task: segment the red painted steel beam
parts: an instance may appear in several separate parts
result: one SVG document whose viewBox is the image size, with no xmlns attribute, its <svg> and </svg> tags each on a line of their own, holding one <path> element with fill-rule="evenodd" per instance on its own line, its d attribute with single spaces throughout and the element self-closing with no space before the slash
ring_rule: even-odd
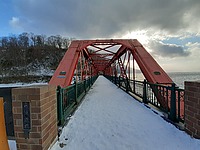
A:
<svg viewBox="0 0 200 150">
<path fill-rule="evenodd" d="M 116 54 L 115 54 L 111 60 L 107 65 L 106 67 L 105 65 L 105 69 L 108 67 L 115 61 L 119 58 L 121 57 L 119 56 L 122 56 L 126 51 L 127 46 L 126 48 L 126 46 L 122 45 L 118 50 Z"/>
<path fill-rule="evenodd" d="M 95 53 L 102 51 L 106 51 L 106 52 L 114 54 L 114 52 L 107 50 L 105 49 L 107 48 L 102 48 L 92 45 L 94 47 L 100 50 L 95 51 Z"/>
<path fill-rule="evenodd" d="M 60 63 L 50 81 L 49 84 L 56 85 L 58 85 L 62 87 L 66 87 L 71 84 L 72 79 L 74 75 L 74 70 L 75 72 L 76 67 L 80 54 L 81 50 L 83 50 L 84 51 L 86 56 L 90 59 L 91 59 L 88 52 L 85 48 L 87 45 L 91 44 L 90 41 L 72 41 L 72 42 Z"/>
<path fill-rule="evenodd" d="M 113 56 L 115 54 L 109 54 L 103 53 L 99 53 L 95 54 L 97 53 L 93 53 L 89 55 L 91 56 L 94 57 L 92 56 L 104 57 Z"/>
<path fill-rule="evenodd" d="M 123 39 L 112 39 L 108 40 L 82 40 L 72 41 L 71 45 L 61 61 L 53 76 L 48 84 L 59 85 L 62 87 L 66 87 L 71 84 L 72 79 L 79 60 L 80 53 L 83 52 L 83 57 L 90 60 L 96 70 L 92 72 L 98 73 L 98 71 L 107 72 L 111 74 L 112 72 L 112 64 L 119 60 L 120 70 L 121 68 L 122 75 L 127 77 L 126 73 L 127 67 L 126 65 L 124 69 L 125 57 L 123 62 L 120 57 L 128 51 L 130 51 L 133 57 L 136 61 L 147 81 L 152 83 L 169 84 L 174 83 L 171 79 L 163 69 L 159 65 L 154 59 L 146 50 L 137 40 Z M 116 53 L 112 52 L 111 50 L 107 50 L 107 48 L 110 48 L 116 45 L 121 45 L 121 46 Z M 164 107 L 166 103 L 164 98 L 157 95 L 159 101 Z M 89 53 L 87 46 L 91 46 L 97 49 L 94 53 Z M 104 51 L 109 53 L 107 55 L 96 53 L 100 51 Z M 110 57 L 112 53 L 112 59 L 105 58 L 109 55 Z M 99 45 L 104 45 L 105 47 L 103 48 Z"/>
<path fill-rule="evenodd" d="M 134 41 L 134 42 L 130 40 L 131 46 L 131 51 L 134 57 L 146 79 L 150 82 L 154 83 L 169 84 L 173 83 L 173 82 L 169 76 L 167 74 L 153 58 L 146 50 L 138 41 Z"/>
<path fill-rule="evenodd" d="M 122 46 L 118 51 L 111 61 L 109 65 L 126 52 L 126 51 L 125 47 L 129 49 L 130 50 L 142 72 L 147 80 L 148 81 L 154 83 L 164 83 L 169 84 L 173 83 L 173 82 L 169 76 L 167 74 L 159 65 L 154 59 L 146 50 L 138 40 L 134 39 L 121 39 L 123 40 L 118 39 L 116 40 L 112 40 L 117 43 L 122 44 Z"/>
<path fill-rule="evenodd" d="M 108 45 L 109 48 L 116 45 L 122 45 L 115 54 L 114 52 L 110 53 L 115 55 L 112 58 L 108 63 L 104 63 L 104 69 L 106 69 L 106 67 L 110 67 L 112 63 L 113 63 L 119 58 L 127 51 L 130 50 L 135 59 L 139 66 L 145 77 L 149 82 L 156 83 L 173 83 L 173 82 L 170 78 L 165 72 L 145 49 L 137 40 L 117 39 L 112 39 L 108 40 L 82 40 L 72 41 L 72 42 L 68 50 L 60 63 L 53 76 L 49 83 L 50 84 L 59 85 L 63 87 L 69 86 L 74 75 L 74 71 L 76 67 L 80 53 L 80 51 L 85 51 L 84 56 L 94 62 L 92 62 L 94 66 L 97 70 L 103 70 L 102 67 L 102 63 L 101 66 L 97 65 L 95 65 L 95 61 L 99 61 L 94 59 L 96 59 L 93 55 L 88 52 L 87 47 L 90 46 L 94 46 L 99 48 L 98 45 Z M 111 52 L 110 50 L 106 50 L 107 52 Z"/>
<path fill-rule="evenodd" d="M 74 71 L 76 67 L 78 60 L 80 54 L 79 43 L 78 41 L 73 41 L 69 47 L 69 48 L 65 54 L 59 65 L 56 70 L 49 83 L 49 84 L 56 85 L 60 85 L 61 87 L 65 87 L 69 85 L 70 85 L 72 79 L 74 75 Z"/>
</svg>

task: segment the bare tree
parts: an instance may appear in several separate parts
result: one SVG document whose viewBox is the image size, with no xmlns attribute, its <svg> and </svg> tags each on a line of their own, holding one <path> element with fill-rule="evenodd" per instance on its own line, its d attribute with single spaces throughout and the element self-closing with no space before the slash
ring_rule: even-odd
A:
<svg viewBox="0 0 200 150">
<path fill-rule="evenodd" d="M 30 71 L 32 72 L 35 69 L 40 69 L 42 65 L 44 69 L 45 67 L 46 69 L 51 68 L 55 69 L 59 63 L 67 49 L 72 39 L 68 38 L 63 38 L 63 37 L 59 35 L 46 37 L 45 35 L 36 35 L 32 33 L 28 33 L 24 32 L 19 35 L 12 35 L 8 37 L 4 37 L 0 38 L 0 76 L 27 76 Z"/>
</svg>

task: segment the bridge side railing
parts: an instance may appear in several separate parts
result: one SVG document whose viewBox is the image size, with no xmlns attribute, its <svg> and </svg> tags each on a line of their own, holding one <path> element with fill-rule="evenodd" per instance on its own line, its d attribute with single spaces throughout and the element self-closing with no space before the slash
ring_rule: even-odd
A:
<svg viewBox="0 0 200 150">
<path fill-rule="evenodd" d="M 173 121 L 178 122 L 184 122 L 184 89 L 181 89 L 177 87 L 173 84 L 168 86 L 160 84 L 156 84 L 150 83 L 145 80 L 144 81 L 130 80 L 126 80 L 120 77 L 110 76 L 104 76 L 121 88 L 127 92 L 135 95 L 139 97 L 141 101 L 145 103 L 149 103 L 154 106 L 158 108 L 168 114 L 169 118 Z M 159 101 L 160 100 L 165 101 L 165 105 L 161 105 Z M 157 98 L 159 95 L 160 99 L 158 100 Z"/>
<path fill-rule="evenodd" d="M 57 88 L 57 105 L 58 123 L 59 125 L 63 125 L 65 121 L 69 116 L 77 107 L 83 98 L 89 90 L 98 77 L 99 76 L 93 76 L 83 81 L 77 82 L 75 82 L 71 85 L 65 88 L 61 88 L 59 85 Z"/>
</svg>

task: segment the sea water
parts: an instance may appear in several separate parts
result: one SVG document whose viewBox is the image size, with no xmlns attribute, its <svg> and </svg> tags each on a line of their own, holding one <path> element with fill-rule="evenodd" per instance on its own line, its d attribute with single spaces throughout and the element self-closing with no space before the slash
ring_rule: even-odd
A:
<svg viewBox="0 0 200 150">
<path fill-rule="evenodd" d="M 177 86 L 183 89 L 184 89 L 184 82 L 187 81 L 200 81 L 200 72 L 172 72 L 168 73 L 168 74 Z"/>
<path fill-rule="evenodd" d="M 187 81 L 200 81 L 200 72 L 169 72 L 167 73 L 173 81 L 179 88 L 184 89 L 184 82 Z M 143 81 L 144 79 L 144 75 L 143 77 L 142 73 L 136 73 L 135 76 L 136 76 L 136 80 Z"/>
</svg>

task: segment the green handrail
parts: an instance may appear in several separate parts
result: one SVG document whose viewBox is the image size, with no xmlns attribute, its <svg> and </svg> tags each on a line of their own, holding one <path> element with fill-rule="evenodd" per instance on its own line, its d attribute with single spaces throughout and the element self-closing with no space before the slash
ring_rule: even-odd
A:
<svg viewBox="0 0 200 150">
<path fill-rule="evenodd" d="M 136 95 L 142 99 L 143 103 L 150 103 L 165 112 L 168 113 L 169 119 L 175 122 L 179 121 L 184 122 L 184 110 L 181 110 L 180 105 L 181 102 L 184 102 L 184 89 L 181 89 L 177 87 L 176 88 L 174 83 L 170 86 L 159 84 L 150 83 L 145 80 L 144 81 L 130 80 L 127 81 L 127 78 L 126 80 L 120 77 L 104 75 L 104 76 L 112 82 L 117 85 L 125 91 L 132 94 Z M 165 106 L 162 106 L 159 102 L 157 98 L 157 96 L 161 96 L 159 100 L 163 100 L 165 102 Z M 130 86 L 131 89 L 127 88 L 126 83 L 127 82 L 129 82 Z"/>
<path fill-rule="evenodd" d="M 66 120 L 67 117 L 75 110 L 82 100 L 83 98 L 89 90 L 94 83 L 98 77 L 98 75 L 91 77 L 85 80 L 78 82 L 73 82 L 75 83 L 67 87 L 63 88 L 62 89 L 59 85 L 57 88 L 57 105 L 58 121 L 58 125 L 63 125 Z"/>
</svg>

